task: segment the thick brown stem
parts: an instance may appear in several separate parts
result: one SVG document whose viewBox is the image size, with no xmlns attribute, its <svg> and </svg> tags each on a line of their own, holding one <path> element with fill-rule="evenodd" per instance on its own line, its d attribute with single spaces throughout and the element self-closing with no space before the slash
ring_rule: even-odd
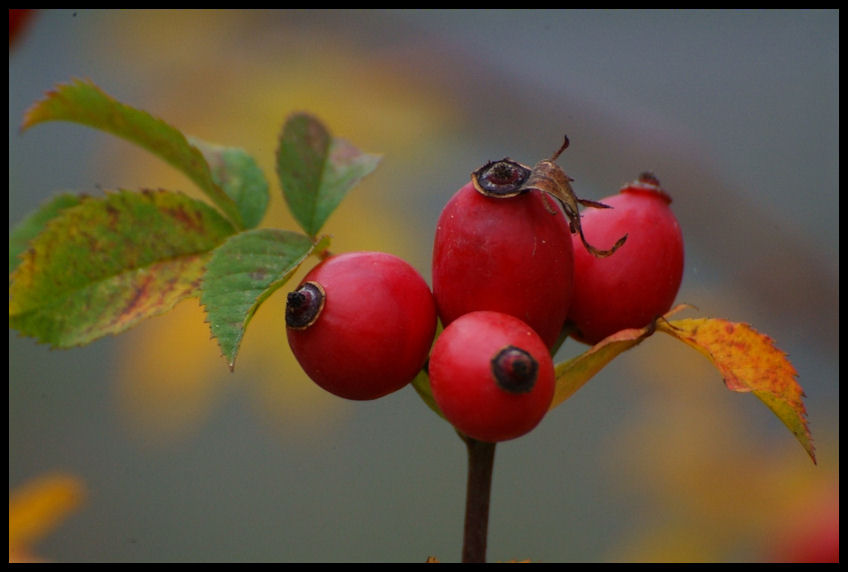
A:
<svg viewBox="0 0 848 572">
<path fill-rule="evenodd" d="M 462 558 L 462 562 L 486 562 L 486 552 L 490 496 L 495 448 L 495 443 L 479 441 L 468 437 L 464 437 L 468 453 L 468 473 L 465 522 Z"/>
</svg>

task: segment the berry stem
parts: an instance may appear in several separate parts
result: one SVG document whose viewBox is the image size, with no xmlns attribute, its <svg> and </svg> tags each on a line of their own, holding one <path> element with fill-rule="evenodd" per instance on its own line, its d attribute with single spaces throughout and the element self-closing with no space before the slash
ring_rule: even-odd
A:
<svg viewBox="0 0 848 572">
<path fill-rule="evenodd" d="M 468 454 L 468 472 L 465 521 L 462 557 L 462 562 L 485 562 L 491 485 L 495 450 L 495 443 L 484 442 L 463 435 Z"/>
</svg>

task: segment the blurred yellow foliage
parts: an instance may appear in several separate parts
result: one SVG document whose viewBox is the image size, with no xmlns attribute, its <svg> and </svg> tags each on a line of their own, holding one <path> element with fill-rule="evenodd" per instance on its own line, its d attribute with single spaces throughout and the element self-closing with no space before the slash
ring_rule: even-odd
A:
<svg viewBox="0 0 848 572">
<path fill-rule="evenodd" d="M 62 473 L 43 475 L 24 484 L 9 493 L 9 562 L 29 562 L 43 560 L 31 551 L 34 544 L 60 524 L 71 513 L 79 507 L 85 496 L 85 486 L 76 477 Z"/>
</svg>

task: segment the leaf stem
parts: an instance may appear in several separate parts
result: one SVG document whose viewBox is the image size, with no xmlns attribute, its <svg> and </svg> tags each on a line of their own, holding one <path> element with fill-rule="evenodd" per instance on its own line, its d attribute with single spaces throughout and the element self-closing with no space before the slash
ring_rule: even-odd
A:
<svg viewBox="0 0 848 572">
<path fill-rule="evenodd" d="M 495 443 L 483 442 L 463 435 L 468 454 L 468 472 L 465 521 L 462 557 L 462 562 L 485 562 L 491 485 L 495 450 Z"/>
</svg>

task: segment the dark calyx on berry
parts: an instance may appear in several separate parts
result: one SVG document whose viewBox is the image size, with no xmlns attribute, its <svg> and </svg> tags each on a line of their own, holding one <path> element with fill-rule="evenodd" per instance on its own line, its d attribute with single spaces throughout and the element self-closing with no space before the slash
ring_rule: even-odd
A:
<svg viewBox="0 0 848 572">
<path fill-rule="evenodd" d="M 489 162 L 472 173 L 472 183 L 476 190 L 486 196 L 501 198 L 516 196 L 522 192 L 522 186 L 527 180 L 531 173 L 530 169 L 516 162 L 505 158 L 495 162 Z"/>
<path fill-rule="evenodd" d="M 660 183 L 657 177 L 651 172 L 644 172 L 639 175 L 638 180 L 641 183 L 658 187 L 661 187 Z"/>
<path fill-rule="evenodd" d="M 651 172 L 642 172 L 636 180 L 629 183 L 623 186 L 620 192 L 639 192 L 658 196 L 664 200 L 669 205 L 672 201 L 671 196 L 664 190 L 656 176 Z"/>
<path fill-rule="evenodd" d="M 526 393 L 531 391 L 537 378 L 538 368 L 538 363 L 527 351 L 513 346 L 507 346 L 500 351 L 491 361 L 492 372 L 499 386 L 510 393 Z"/>
<path fill-rule="evenodd" d="M 285 314 L 287 327 L 298 329 L 303 329 L 307 328 L 315 322 L 323 309 L 325 300 L 325 293 L 322 287 L 318 284 L 314 282 L 306 282 L 296 290 L 288 294 Z"/>
</svg>

